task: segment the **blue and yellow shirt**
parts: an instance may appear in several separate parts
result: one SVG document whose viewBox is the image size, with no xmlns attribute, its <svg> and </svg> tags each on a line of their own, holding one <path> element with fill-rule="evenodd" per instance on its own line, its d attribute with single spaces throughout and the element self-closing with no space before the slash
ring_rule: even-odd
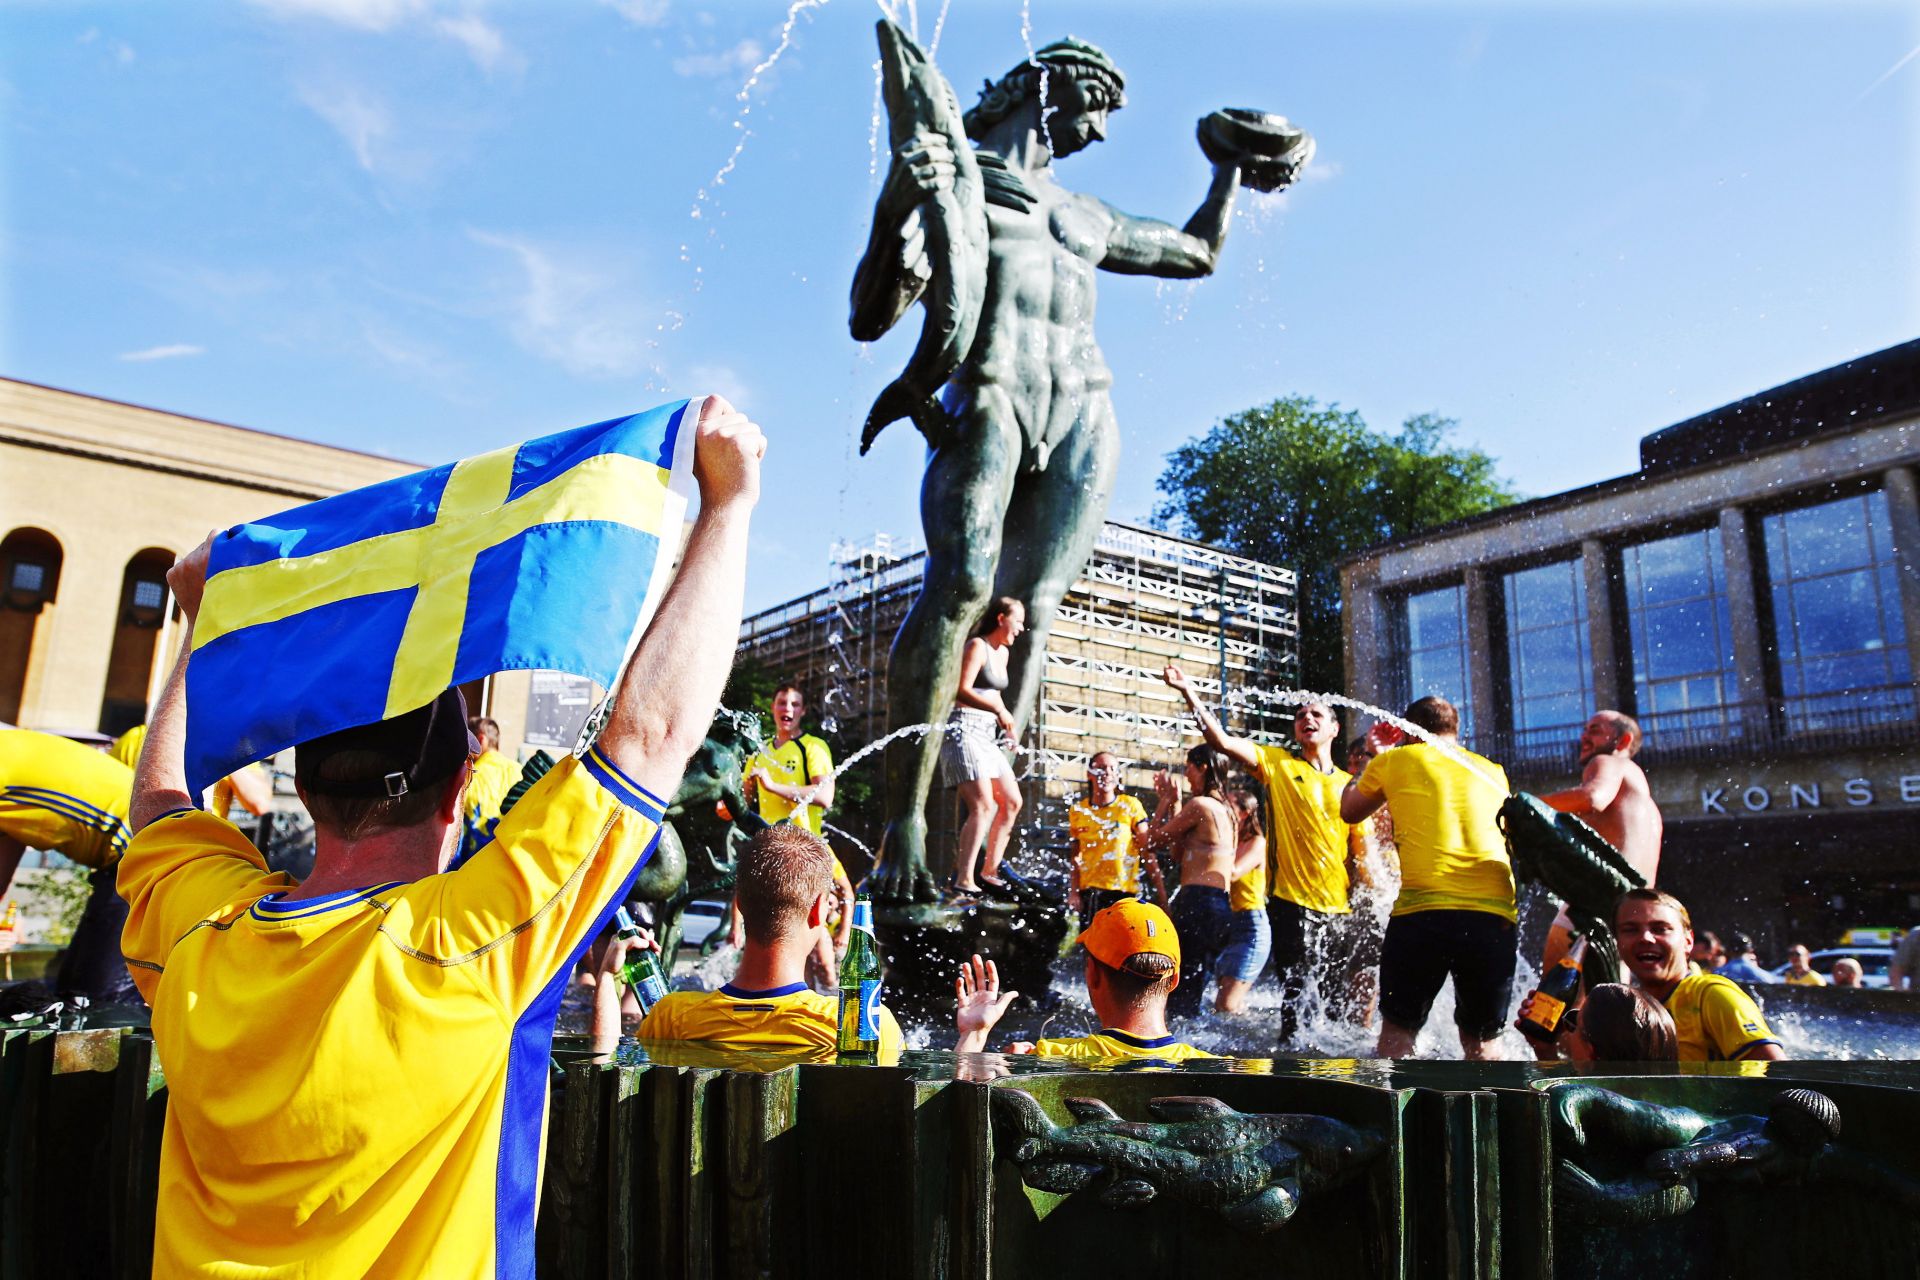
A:
<svg viewBox="0 0 1920 1280">
<path fill-rule="evenodd" d="M 824 1051 L 830 1055 L 837 1047 L 838 998 L 813 992 L 801 982 L 769 990 L 744 990 L 729 984 L 710 992 L 673 992 L 663 998 L 640 1024 L 636 1036 L 643 1040 L 686 1040 L 739 1048 Z M 883 1065 L 897 1062 L 905 1041 L 892 1012 L 881 1007 L 879 1060 Z"/>
<path fill-rule="evenodd" d="M 507 793 L 522 777 L 522 768 L 497 750 L 485 750 L 474 760 L 466 797 L 469 821 L 482 830 L 500 817 L 500 806 Z"/>
<path fill-rule="evenodd" d="M 489 1277 L 532 1274 L 534 1217 L 544 1135 L 548 1064 L 555 1013 L 579 954 L 604 925 L 654 845 L 665 806 L 597 752 L 560 762 L 499 825 L 496 838 L 456 872 L 305 899 L 230 823 L 184 808 L 150 823 L 133 841 L 118 871 L 130 908 L 122 945 L 136 981 L 152 1007 L 152 1030 L 171 1089 L 162 1150 L 154 1260 L 156 1275 Z"/>
<path fill-rule="evenodd" d="M 56 851 L 87 867 L 111 866 L 125 851 L 131 834 L 127 824 L 133 780 L 133 770 L 103 752 L 56 735 L 27 730 L 0 730 L 0 832 L 31 848 Z"/>
<path fill-rule="evenodd" d="M 804 786 L 815 778 L 830 775 L 833 770 L 832 751 L 825 741 L 812 735 L 802 735 L 782 744 L 765 746 L 743 764 L 743 776 L 763 767 L 773 780 L 787 787 Z M 816 835 L 822 835 L 823 805 L 811 804 L 801 807 L 762 788 L 756 788 L 755 804 L 758 815 L 770 823 L 788 819 Z"/>
<path fill-rule="evenodd" d="M 1755 1002 L 1735 981 L 1713 974 L 1692 974 L 1681 980 L 1664 1002 L 1676 1025 L 1679 1061 L 1732 1061 L 1760 1045 L 1779 1044 Z"/>
<path fill-rule="evenodd" d="M 1120 1059 L 1150 1059 L 1176 1063 L 1198 1058 L 1213 1058 L 1217 1056 L 1182 1042 L 1170 1035 L 1154 1038 L 1142 1038 L 1114 1029 L 1104 1029 L 1099 1032 L 1074 1038 L 1043 1039 L 1035 1043 L 1033 1056 L 1079 1060 Z"/>
</svg>

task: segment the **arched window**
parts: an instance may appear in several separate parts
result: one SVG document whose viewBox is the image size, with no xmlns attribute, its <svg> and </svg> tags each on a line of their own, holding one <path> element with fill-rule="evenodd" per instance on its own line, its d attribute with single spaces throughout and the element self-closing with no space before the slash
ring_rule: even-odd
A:
<svg viewBox="0 0 1920 1280">
<path fill-rule="evenodd" d="M 0 721 L 18 722 L 29 675 L 34 663 L 36 634 L 44 640 L 46 631 L 41 618 L 56 597 L 63 557 L 61 545 L 53 535 L 39 528 L 24 527 L 13 530 L 0 540 Z"/>
<path fill-rule="evenodd" d="M 125 567 L 99 723 L 100 731 L 115 736 L 144 721 L 154 676 L 158 640 L 171 604 L 164 576 L 175 560 L 173 552 L 151 547 L 136 554 Z"/>
</svg>

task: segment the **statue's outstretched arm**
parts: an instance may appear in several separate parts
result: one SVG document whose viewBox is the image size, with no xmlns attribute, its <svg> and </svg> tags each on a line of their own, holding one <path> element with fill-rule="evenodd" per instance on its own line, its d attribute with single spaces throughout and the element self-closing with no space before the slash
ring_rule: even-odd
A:
<svg viewBox="0 0 1920 1280">
<path fill-rule="evenodd" d="M 1108 221 L 1106 252 L 1099 265 L 1104 269 L 1124 274 L 1138 274 L 1183 279 L 1205 277 L 1214 271 L 1225 236 L 1241 172 L 1235 164 L 1216 164 L 1207 197 L 1182 229 L 1159 220 L 1129 215 L 1099 201 L 1094 201 Z"/>
</svg>

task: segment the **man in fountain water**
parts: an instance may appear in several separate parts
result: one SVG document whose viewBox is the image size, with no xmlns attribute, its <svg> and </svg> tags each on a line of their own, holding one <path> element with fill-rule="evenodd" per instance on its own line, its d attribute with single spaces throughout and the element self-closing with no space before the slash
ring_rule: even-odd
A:
<svg viewBox="0 0 1920 1280">
<path fill-rule="evenodd" d="M 789 681 L 776 688 L 771 705 L 775 729 L 775 743 L 761 748 L 743 766 L 744 779 L 758 815 L 770 823 L 788 821 L 824 839 L 824 813 L 832 806 L 835 795 L 831 747 L 821 738 L 801 732 L 806 710 L 804 693 L 797 685 Z M 838 907 L 831 917 L 832 927 L 821 934 L 815 958 L 817 971 L 831 981 L 851 932 L 853 889 L 843 864 L 830 853 Z M 733 944 L 739 948 L 744 942 L 737 904 L 731 906 L 734 922 Z"/>
<path fill-rule="evenodd" d="M 1633 759 L 1644 739 L 1636 720 L 1616 710 L 1598 711 L 1584 727 L 1577 746 L 1583 771 L 1580 786 L 1541 797 L 1552 809 L 1581 817 L 1639 872 L 1648 886 L 1656 885 L 1664 824 L 1643 770 Z M 1563 906 L 1550 929 L 1541 964 L 1542 973 L 1548 972 L 1563 956 L 1573 940 L 1572 922 Z M 1592 982 L 1612 982 L 1616 975 L 1594 975 Z"/>
<path fill-rule="evenodd" d="M 741 615 L 749 525 L 765 442 L 759 428 L 719 398 L 707 400 L 696 429 L 694 469 L 702 502 L 675 579 L 621 678 L 603 731 L 585 757 L 562 759 L 501 821 L 494 840 L 457 870 L 445 871 L 460 836 L 471 757 L 478 754 L 457 689 L 410 713 L 304 742 L 296 750 L 296 784 L 315 821 L 315 866 L 302 885 L 270 872 L 237 829 L 193 807 L 185 772 L 185 679 L 212 538 L 167 575 L 188 629 L 179 660 L 157 705 L 135 780 L 131 823 L 136 833 L 120 863 L 119 884 L 130 908 L 122 945 L 147 1000 L 170 1091 L 160 1165 L 153 1266 L 156 1275 L 455 1276 L 531 1275 L 553 1004 L 578 955 L 654 846 L 664 805 L 705 736 L 728 673 Z M 597 599 L 595 582 L 580 582 L 582 602 Z"/>
<path fill-rule="evenodd" d="M 1352 777 L 1333 762 L 1332 749 L 1341 727 L 1329 705 L 1310 701 L 1296 710 L 1292 732 L 1301 754 L 1230 735 L 1202 703 L 1188 676 L 1178 666 L 1168 665 L 1162 675 L 1166 683 L 1184 696 L 1208 744 L 1246 769 L 1265 786 L 1270 827 L 1267 910 L 1271 929 L 1271 957 L 1281 983 L 1279 1038 L 1284 1045 L 1296 1034 L 1304 996 L 1311 990 L 1322 1011 L 1330 1008 L 1343 976 L 1327 958 L 1327 944 L 1350 919 L 1350 861 L 1355 851 L 1354 828 L 1341 814 L 1341 796 Z"/>
<path fill-rule="evenodd" d="M 1469 1059 L 1488 1059 L 1508 1017 L 1517 951 L 1515 883 L 1505 841 L 1495 819 L 1510 790 L 1502 768 L 1458 745 L 1458 710 L 1445 699 L 1429 695 L 1411 704 L 1402 717 L 1433 739 L 1399 746 L 1401 731 L 1382 721 L 1368 735 L 1381 749 L 1341 796 L 1341 816 L 1357 824 L 1386 804 L 1393 813 L 1403 881 L 1382 944 L 1379 1003 L 1382 1021 L 1377 1054 L 1390 1059 L 1408 1056 L 1448 975 L 1454 980 L 1456 1024 L 1463 1053 Z"/>
<path fill-rule="evenodd" d="M 1639 988 L 1660 1001 L 1673 1017 L 1679 1042 L 1678 1061 L 1781 1060 L 1786 1055 L 1754 1000 L 1735 981 L 1716 974 L 1689 973 L 1689 953 L 1694 941 L 1689 912 L 1677 898 L 1653 889 L 1633 889 L 1624 895 L 1615 910 L 1615 930 L 1622 958 Z"/>
</svg>

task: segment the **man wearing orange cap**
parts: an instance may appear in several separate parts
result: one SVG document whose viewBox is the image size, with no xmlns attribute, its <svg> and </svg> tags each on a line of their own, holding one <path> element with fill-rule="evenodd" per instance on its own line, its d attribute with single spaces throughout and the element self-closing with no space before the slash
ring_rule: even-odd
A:
<svg viewBox="0 0 1920 1280">
<path fill-rule="evenodd" d="M 1157 906 L 1128 897 L 1098 912 L 1078 940 L 1087 952 L 1084 980 L 1102 1030 L 1085 1036 L 1012 1043 L 1009 1052 L 1068 1059 L 1149 1059 L 1173 1063 L 1216 1056 L 1175 1039 L 1166 1028 L 1166 999 L 1179 982 L 1180 942 L 1169 915 Z M 1017 993 L 1000 990 L 996 966 L 977 955 L 962 966 L 957 980 L 957 1052 L 984 1052 L 988 1035 Z"/>
</svg>

